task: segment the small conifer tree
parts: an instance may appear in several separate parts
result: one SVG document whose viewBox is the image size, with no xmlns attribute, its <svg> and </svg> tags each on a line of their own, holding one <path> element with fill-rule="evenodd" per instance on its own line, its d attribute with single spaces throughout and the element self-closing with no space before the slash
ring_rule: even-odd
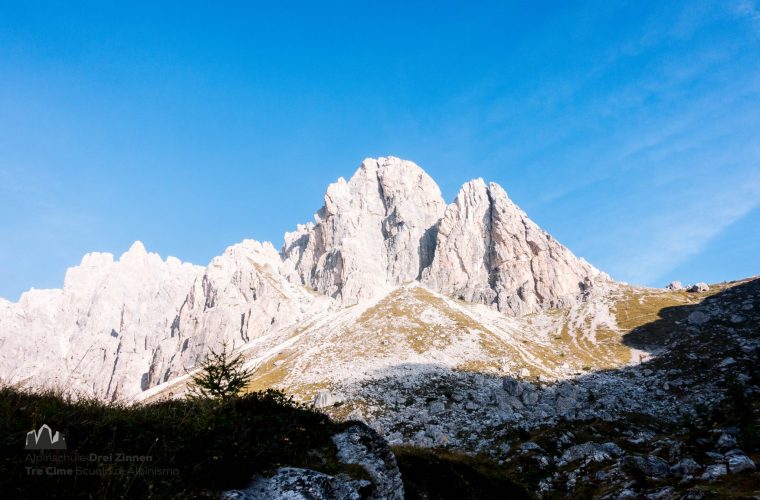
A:
<svg viewBox="0 0 760 500">
<path fill-rule="evenodd" d="M 232 355 L 225 342 L 220 351 L 212 350 L 201 364 L 198 372 L 192 376 L 192 382 L 189 389 L 191 397 L 206 399 L 213 399 L 225 401 L 237 396 L 251 380 L 252 373 L 244 368 L 244 360 L 241 354 Z"/>
</svg>

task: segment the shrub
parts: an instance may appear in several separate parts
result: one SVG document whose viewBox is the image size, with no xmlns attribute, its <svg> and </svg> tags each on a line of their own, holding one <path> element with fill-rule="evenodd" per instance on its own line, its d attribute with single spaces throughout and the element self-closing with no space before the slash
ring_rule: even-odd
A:
<svg viewBox="0 0 760 500">
<path fill-rule="evenodd" d="M 191 397 L 206 399 L 214 399 L 224 401 L 237 396 L 248 384 L 252 377 L 252 373 L 244 368 L 244 361 L 241 354 L 233 355 L 228 351 L 227 345 L 223 343 L 222 350 L 218 352 L 212 349 L 200 366 L 200 371 L 194 375 L 189 389 Z"/>
</svg>

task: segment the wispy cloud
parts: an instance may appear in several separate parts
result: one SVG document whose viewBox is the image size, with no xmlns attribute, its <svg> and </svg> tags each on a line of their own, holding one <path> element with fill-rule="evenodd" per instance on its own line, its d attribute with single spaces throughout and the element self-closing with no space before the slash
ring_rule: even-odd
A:
<svg viewBox="0 0 760 500">
<path fill-rule="evenodd" d="M 697 255 L 727 228 L 736 223 L 760 206 L 760 175 L 747 179 L 739 185 L 733 184 L 722 189 L 711 192 L 705 189 L 693 192 L 689 201 L 684 202 L 672 211 L 658 214 L 647 221 L 639 231 L 646 236 L 638 244 L 634 244 L 625 251 L 621 251 L 621 259 L 618 269 L 619 277 L 635 283 L 656 283 L 666 274 L 687 260 Z"/>
<path fill-rule="evenodd" d="M 760 30 L 760 9 L 754 0 L 740 0 L 735 4 L 734 12 L 741 17 L 748 19 L 753 23 L 754 28 Z"/>
</svg>

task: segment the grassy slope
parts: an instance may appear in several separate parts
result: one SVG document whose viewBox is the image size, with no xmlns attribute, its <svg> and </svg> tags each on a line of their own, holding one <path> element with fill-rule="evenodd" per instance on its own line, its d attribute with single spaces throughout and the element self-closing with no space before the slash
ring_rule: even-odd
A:
<svg viewBox="0 0 760 500">
<path fill-rule="evenodd" d="M 246 485 L 255 473 L 265 473 L 283 465 L 306 467 L 330 473 L 347 472 L 355 477 L 362 473 L 337 462 L 330 435 L 343 426 L 303 407 L 294 405 L 275 393 L 253 393 L 223 406 L 187 401 L 169 401 L 131 408 L 108 406 L 92 401 L 72 403 L 52 394 L 30 395 L 0 388 L 0 492 L 12 497 L 41 497 L 57 492 L 59 496 L 110 497 L 192 497 Z M 537 468 L 530 454 L 500 466 L 485 460 L 444 450 L 395 449 L 409 498 L 499 498 L 504 491 L 516 498 L 525 496 L 518 484 L 533 492 L 536 488 Z M 26 432 L 45 423 L 66 435 L 70 453 L 107 455 L 121 452 L 130 455 L 151 455 L 154 461 L 142 465 L 146 469 L 178 469 L 178 476 L 114 475 L 72 478 L 56 476 L 29 477 L 24 467 L 31 465 L 23 448 Z M 645 421 L 640 424 L 660 435 L 681 438 L 697 456 L 705 450 L 697 440 L 715 426 L 736 425 L 743 429 L 740 445 L 758 462 L 760 450 L 759 426 L 760 401 L 729 402 L 715 414 L 706 416 L 698 426 L 693 422 L 686 435 L 678 435 L 687 425 L 674 430 L 659 422 Z M 683 319 L 678 309 L 665 313 L 668 307 L 692 304 L 727 287 L 723 284 L 704 294 L 650 291 L 630 292 L 617 301 L 616 310 L 624 332 L 660 316 L 671 321 Z M 616 428 L 605 422 L 563 422 L 551 429 L 538 429 L 526 435 L 513 436 L 512 444 L 534 440 L 548 451 L 565 430 L 590 440 L 612 439 L 627 449 Z M 703 486 L 706 493 L 719 496 L 742 496 L 756 490 L 756 476 L 745 475 Z M 580 491 L 593 496 L 604 492 L 604 484 L 589 484 Z M 655 323 L 646 333 L 658 338 L 671 330 Z M 105 462 L 100 466 L 112 472 L 123 466 L 139 468 L 140 464 L 116 464 Z M 631 426 L 637 417 L 632 415 L 626 424 Z M 44 452 L 53 456 L 62 452 Z"/>
</svg>

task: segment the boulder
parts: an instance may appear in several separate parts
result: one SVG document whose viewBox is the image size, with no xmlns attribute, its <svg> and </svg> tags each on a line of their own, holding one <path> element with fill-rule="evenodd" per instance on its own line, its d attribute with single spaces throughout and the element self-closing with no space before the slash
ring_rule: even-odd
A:
<svg viewBox="0 0 760 500">
<path fill-rule="evenodd" d="M 333 405 L 338 402 L 339 402 L 339 398 L 335 396 L 332 392 L 326 389 L 320 389 L 315 396 L 313 400 L 313 405 L 317 408 L 325 408 Z"/>
<path fill-rule="evenodd" d="M 705 292 L 709 291 L 709 287 L 706 283 L 702 282 L 700 282 L 695 284 L 688 288 L 688 291 L 691 292 L 697 293 L 698 292 Z"/>
<path fill-rule="evenodd" d="M 564 452 L 557 465 L 561 467 L 572 462 L 580 460 L 585 460 L 589 462 L 600 462 L 610 460 L 614 457 L 619 457 L 622 453 L 621 449 L 615 444 L 610 442 L 601 444 L 590 442 L 585 443 L 573 446 Z"/>
<path fill-rule="evenodd" d="M 513 396 L 518 397 L 522 394 L 523 388 L 523 384 L 515 379 L 509 377 L 505 377 L 502 382 L 502 387 L 509 395 Z"/>
<path fill-rule="evenodd" d="M 293 500 L 359 500 L 365 498 L 371 490 L 372 483 L 367 480 L 351 480 L 341 476 L 333 476 L 308 469 L 285 467 L 277 470 L 272 477 L 257 477 L 247 489 L 224 491 L 220 497 L 223 500 L 271 500 L 287 498 Z"/>
<path fill-rule="evenodd" d="M 666 287 L 666 289 L 671 290 L 680 290 L 684 289 L 684 287 L 680 281 L 671 281 Z"/>
<path fill-rule="evenodd" d="M 351 427 L 341 433 L 334 435 L 332 439 L 338 449 L 338 459 L 345 464 L 358 465 L 366 471 L 373 483 L 373 494 L 368 498 L 389 500 L 404 499 L 404 491 L 400 472 L 394 455 L 388 446 L 387 442 L 376 432 L 367 426 L 359 424 Z"/>
<path fill-rule="evenodd" d="M 561 416 L 567 416 L 575 410 L 578 402 L 574 398 L 563 396 L 557 398 L 555 405 L 556 413 Z"/>
<path fill-rule="evenodd" d="M 666 477 L 670 472 L 670 465 L 663 459 L 653 455 L 633 455 L 635 456 L 627 457 L 626 461 L 628 465 L 632 466 L 639 470 L 648 477 L 657 478 Z"/>
<path fill-rule="evenodd" d="M 538 392 L 532 389 L 532 385 L 530 390 L 524 390 L 521 397 L 522 402 L 527 406 L 535 405 L 538 401 L 540 396 Z"/>
<path fill-rule="evenodd" d="M 701 311 L 694 311 L 689 314 L 688 318 L 688 322 L 692 325 L 701 325 L 707 322 L 710 318 L 708 315 Z"/>
<path fill-rule="evenodd" d="M 716 445 L 718 449 L 727 449 L 736 447 L 737 442 L 735 438 L 729 434 L 723 433 L 719 438 Z"/>
<path fill-rule="evenodd" d="M 681 460 L 677 463 L 671 467 L 671 472 L 683 476 L 692 475 L 701 470 L 701 467 L 696 461 L 689 457 L 688 457 Z"/>
<path fill-rule="evenodd" d="M 701 477 L 702 480 L 710 481 L 711 482 L 716 480 L 722 476 L 727 475 L 728 471 L 726 464 L 715 464 L 707 466 Z"/>
<path fill-rule="evenodd" d="M 733 474 L 747 470 L 755 470 L 756 466 L 753 460 L 743 453 L 737 451 L 726 455 L 728 468 L 728 472 Z"/>
</svg>

